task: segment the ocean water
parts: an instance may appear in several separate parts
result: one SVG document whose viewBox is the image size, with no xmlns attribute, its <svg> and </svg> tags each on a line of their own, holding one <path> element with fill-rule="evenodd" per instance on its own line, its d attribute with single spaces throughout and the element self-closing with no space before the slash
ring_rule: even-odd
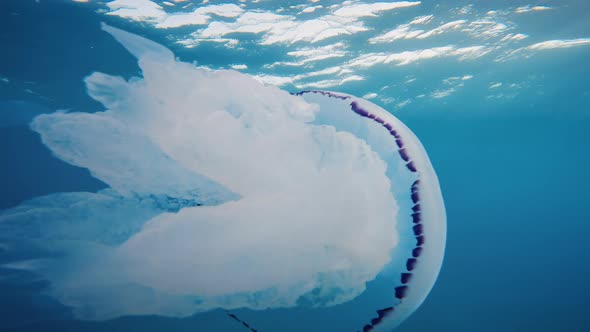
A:
<svg viewBox="0 0 590 332">
<path fill-rule="evenodd" d="M 37 197 L 55 193 L 84 192 L 93 193 L 110 187 L 85 167 L 77 167 L 56 156 L 28 125 L 39 114 L 103 111 L 105 107 L 88 95 L 83 79 L 96 71 L 129 79 L 142 74 L 135 58 L 101 28 L 101 22 L 148 38 L 169 48 L 180 60 L 216 70 L 235 68 L 264 82 L 290 92 L 311 89 L 323 89 L 363 96 L 397 116 L 419 137 L 438 176 L 447 214 L 447 241 L 441 273 L 425 302 L 395 331 L 588 331 L 590 324 L 586 308 L 590 297 L 590 243 L 586 239 L 589 229 L 590 158 L 587 145 L 590 140 L 590 7 L 586 1 L 552 1 L 540 3 L 509 1 L 483 3 L 463 1 L 425 1 L 400 8 L 376 10 L 365 16 L 361 2 L 313 1 L 235 1 L 243 11 L 236 14 L 210 15 L 206 23 L 159 28 L 168 16 L 220 3 L 178 2 L 123 1 L 3 0 L 0 4 L 0 154 L 0 207 L 3 213 Z M 131 315 L 103 320 L 79 319 L 74 310 L 46 292 L 54 285 L 30 269 L 20 270 L 9 264 L 60 255 L 59 250 L 47 253 L 25 241 L 8 242 L 14 234 L 0 233 L 0 329 L 4 331 L 161 331 L 247 331 L 219 309 L 188 317 L 153 314 Z M 308 26 L 294 37 L 278 30 L 278 20 L 252 34 L 240 24 L 230 24 L 246 13 L 284 15 L 298 23 L 319 18 L 351 5 L 356 18 L 345 25 L 360 31 L 335 31 L 333 36 L 315 40 L 319 32 L 310 33 Z M 279 310 L 265 316 L 259 331 L 295 331 L 299 320 L 310 318 L 306 312 Z M 139 224 L 112 237 L 107 231 L 107 240 L 118 244 L 140 228 Z M 227 23 L 233 33 L 202 32 L 215 21 Z M 32 238 L 52 226 L 24 229 L 21 239 Z M 191 202 L 167 202 L 166 209 L 180 210 Z M 341 331 L 327 323 L 316 326 L 318 331 Z M 238 317 L 256 317 L 256 313 L 237 308 Z M 151 217 L 152 210 L 145 208 L 136 214 Z M 111 142 L 105 137 L 96 137 L 96 143 Z M 313 55 L 294 56 L 303 50 Z M 424 23 L 409 24 L 421 17 Z M 333 321 L 346 318 L 335 314 Z"/>
</svg>

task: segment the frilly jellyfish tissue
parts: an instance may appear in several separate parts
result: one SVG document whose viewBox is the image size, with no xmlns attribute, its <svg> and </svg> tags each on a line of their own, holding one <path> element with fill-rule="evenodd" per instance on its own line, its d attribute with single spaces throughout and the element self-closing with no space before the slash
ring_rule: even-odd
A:
<svg viewBox="0 0 590 332">
<path fill-rule="evenodd" d="M 435 283 L 443 258 L 446 236 L 446 216 L 438 180 L 425 150 L 414 134 L 392 114 L 364 99 L 337 92 L 303 91 L 291 94 L 234 71 L 214 71 L 177 60 L 170 50 L 150 40 L 103 24 L 104 29 L 137 58 L 143 75 L 129 79 L 95 72 L 85 79 L 88 94 L 106 108 L 98 113 L 64 112 L 37 115 L 30 125 L 56 157 L 87 170 L 110 187 L 95 193 L 57 193 L 27 201 L 0 214 L 0 229 L 4 243 L 26 241 L 57 255 L 11 264 L 37 274 L 49 281 L 49 295 L 71 308 L 79 319 L 103 320 L 128 315 L 159 315 L 179 317 L 217 313 L 224 319 L 206 323 L 212 330 L 291 331 L 390 331 L 419 307 Z"/>
</svg>

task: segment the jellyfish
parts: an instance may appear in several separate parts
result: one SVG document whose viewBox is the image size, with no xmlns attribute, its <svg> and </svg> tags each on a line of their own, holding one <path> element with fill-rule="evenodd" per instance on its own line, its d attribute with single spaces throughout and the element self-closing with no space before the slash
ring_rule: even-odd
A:
<svg viewBox="0 0 590 332">
<path fill-rule="evenodd" d="M 388 164 L 388 177 L 392 184 L 399 185 L 403 183 L 400 190 L 394 190 L 394 195 L 409 198 L 407 202 L 402 198 L 399 220 L 407 225 L 397 225 L 403 237 L 398 247 L 392 252 L 401 258 L 394 257 L 392 261 L 402 262 L 396 269 L 399 279 L 390 287 L 391 306 L 376 309 L 374 317 L 362 327 L 362 331 L 388 331 L 398 325 L 419 307 L 432 287 L 437 277 L 442 263 L 446 238 L 446 219 L 443 201 L 436 175 L 423 147 L 415 135 L 400 121 L 390 113 L 366 100 L 345 94 L 328 91 L 312 91 L 297 92 L 312 103 L 317 101 L 321 106 L 317 121 L 321 123 L 334 125 L 337 129 L 350 132 L 366 141 Z M 344 119 L 350 116 L 350 123 Z"/>
<path fill-rule="evenodd" d="M 128 315 L 200 316 L 207 325 L 206 313 L 221 309 L 228 320 L 250 331 L 391 331 L 419 307 L 435 283 L 442 264 L 446 238 L 446 215 L 437 177 L 421 142 L 398 118 L 369 101 L 344 93 L 314 90 L 291 93 L 260 84 L 247 75 L 232 71 L 215 71 L 179 61 L 169 49 L 150 40 L 104 24 L 102 28 L 138 59 L 143 77 L 124 78 L 96 72 L 85 78 L 88 94 L 106 108 L 103 112 L 89 113 L 80 112 L 41 114 L 30 125 L 56 157 L 88 171 L 110 187 L 98 193 L 55 194 L 34 200 L 0 215 L 0 223 L 5 241 L 32 228 L 40 230 L 28 237 L 61 254 L 34 264 L 22 264 L 50 281 L 48 294 L 72 309 L 77 318 L 101 320 Z M 222 330 L 210 324 L 205 328 Z"/>
<path fill-rule="evenodd" d="M 408 128 L 389 112 L 366 100 L 347 94 L 330 91 L 307 90 L 294 93 L 310 102 L 319 104 L 320 108 L 314 123 L 335 126 L 337 130 L 349 132 L 365 140 L 380 157 L 388 162 L 388 177 L 392 184 L 401 185 L 399 189 L 391 190 L 400 202 L 400 215 L 396 218 L 405 224 L 397 225 L 401 235 L 399 244 L 392 252 L 392 260 L 386 268 L 387 273 L 382 278 L 387 280 L 391 284 L 380 289 L 390 301 L 381 299 L 382 307 L 374 307 L 374 314 L 366 319 L 366 323 L 358 328 L 357 331 L 390 331 L 401 323 L 420 306 L 433 286 L 440 270 L 444 253 L 446 237 L 446 219 L 444 206 L 436 175 L 425 151 L 418 139 Z M 232 313 L 228 312 L 228 316 L 250 331 L 259 331 L 246 321 Z M 353 327 L 341 326 L 339 330 L 356 331 Z"/>
</svg>

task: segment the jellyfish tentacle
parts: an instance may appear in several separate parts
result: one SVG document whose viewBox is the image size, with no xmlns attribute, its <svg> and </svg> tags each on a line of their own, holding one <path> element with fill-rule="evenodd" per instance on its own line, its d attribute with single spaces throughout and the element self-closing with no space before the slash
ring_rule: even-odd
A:
<svg viewBox="0 0 590 332">
<path fill-rule="evenodd" d="M 241 319 L 236 315 L 226 310 L 225 312 L 228 317 L 238 322 L 239 323 L 249 331 L 252 332 L 259 332 L 257 329 L 253 328 L 250 324 L 245 321 Z"/>
</svg>

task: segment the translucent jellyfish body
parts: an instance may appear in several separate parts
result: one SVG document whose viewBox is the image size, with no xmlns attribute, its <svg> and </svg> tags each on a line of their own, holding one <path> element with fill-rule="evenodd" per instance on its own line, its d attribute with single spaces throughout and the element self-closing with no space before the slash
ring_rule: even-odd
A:
<svg viewBox="0 0 590 332">
<path fill-rule="evenodd" d="M 213 71 L 176 60 L 170 50 L 144 38 L 104 25 L 103 27 L 137 58 L 143 75 L 129 80 L 96 72 L 85 79 L 90 96 L 103 104 L 106 111 L 95 113 L 57 113 L 38 115 L 30 124 L 54 155 L 71 164 L 86 168 L 111 188 L 98 193 L 53 194 L 7 211 L 1 216 L 4 237 L 17 239 L 35 224 L 38 241 L 63 255 L 29 266 L 51 282 L 50 294 L 83 319 L 106 319 L 128 315 L 202 316 L 201 328 L 223 330 L 225 325 L 206 314 L 220 311 L 233 328 L 255 331 L 389 331 L 410 315 L 423 301 L 435 283 L 443 258 L 446 235 L 446 217 L 438 180 L 425 151 L 416 136 L 393 115 L 366 100 L 335 92 L 305 91 L 294 94 L 263 85 L 248 76 L 234 71 Z"/>
</svg>

